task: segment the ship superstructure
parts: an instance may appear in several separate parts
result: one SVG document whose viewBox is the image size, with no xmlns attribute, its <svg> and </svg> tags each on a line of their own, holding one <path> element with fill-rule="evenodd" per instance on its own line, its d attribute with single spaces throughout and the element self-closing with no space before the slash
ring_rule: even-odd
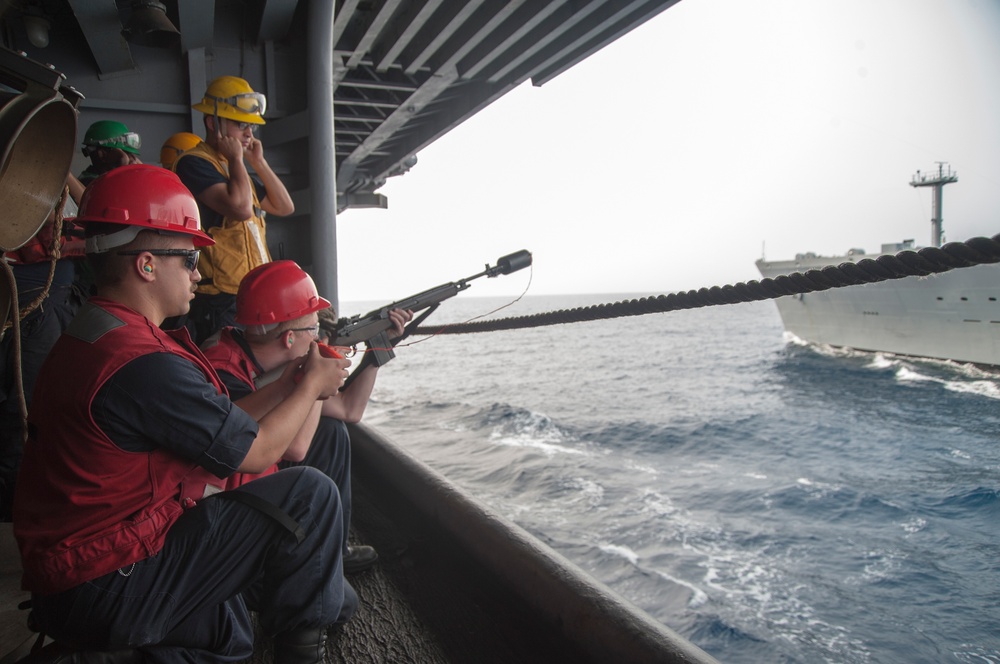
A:
<svg viewBox="0 0 1000 664">
<path fill-rule="evenodd" d="M 775 300 L 786 331 L 807 342 L 865 350 L 1000 366 L 1000 265 L 981 265 L 923 277 L 915 277 L 783 297 Z M 883 255 L 916 248 L 915 241 L 911 239 L 898 243 L 883 244 L 878 254 L 866 254 L 862 249 L 852 249 L 841 256 L 820 256 L 813 253 L 798 254 L 794 260 L 770 261 L 763 258 L 755 262 L 762 276 L 770 278 Z M 915 187 L 932 187 L 934 195 L 931 246 L 940 246 L 943 239 L 942 188 L 959 177 L 945 162 L 939 162 L 936 169 L 926 173 L 917 172 L 909 183 Z"/>
</svg>

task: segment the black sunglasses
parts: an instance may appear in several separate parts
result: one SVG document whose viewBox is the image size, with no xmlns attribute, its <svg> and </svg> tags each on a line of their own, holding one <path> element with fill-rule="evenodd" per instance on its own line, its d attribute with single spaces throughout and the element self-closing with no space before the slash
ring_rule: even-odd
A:
<svg viewBox="0 0 1000 664">
<path fill-rule="evenodd" d="M 143 253 L 148 253 L 158 256 L 180 256 L 184 257 L 184 266 L 190 271 L 194 271 L 197 267 L 200 255 L 200 250 L 172 249 L 135 249 L 137 250 L 119 251 L 117 255 L 139 255 Z"/>
<path fill-rule="evenodd" d="M 258 130 L 258 125 L 256 124 L 245 122 L 236 122 L 235 124 L 240 131 L 244 131 L 249 128 L 253 134 L 256 134 Z"/>
</svg>

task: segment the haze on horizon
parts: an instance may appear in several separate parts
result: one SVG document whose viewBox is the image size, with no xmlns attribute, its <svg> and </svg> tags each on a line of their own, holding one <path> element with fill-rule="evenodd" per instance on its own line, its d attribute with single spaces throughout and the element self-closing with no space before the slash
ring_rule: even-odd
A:
<svg viewBox="0 0 1000 664">
<path fill-rule="evenodd" d="M 419 153 L 416 167 L 379 190 L 389 198 L 388 210 L 349 210 L 338 216 L 340 301 L 391 300 L 475 273 L 504 254 L 525 248 L 535 256 L 529 294 L 663 293 L 761 278 L 753 262 L 763 254 L 781 260 L 805 251 L 834 256 L 856 246 L 874 253 L 885 243 L 914 238 L 921 247 L 930 240 L 931 191 L 908 186 L 912 175 L 945 160 L 960 178 L 944 189 L 944 227 L 947 241 L 1000 234 L 1000 3 L 987 0 L 756 0 L 683 0 L 539 89 L 525 83 Z M 477 281 L 469 296 L 518 295 L 527 286 L 528 271 L 496 279 Z"/>
</svg>

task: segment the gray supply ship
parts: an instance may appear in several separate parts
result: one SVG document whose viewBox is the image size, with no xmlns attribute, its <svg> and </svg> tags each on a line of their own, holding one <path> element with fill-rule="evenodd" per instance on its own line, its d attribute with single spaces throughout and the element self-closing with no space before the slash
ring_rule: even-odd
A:
<svg viewBox="0 0 1000 664">
<path fill-rule="evenodd" d="M 782 297 L 775 301 L 786 331 L 807 342 L 855 349 L 1000 366 L 1000 266 L 981 265 L 922 277 L 910 277 L 877 283 Z M 883 245 L 879 254 L 867 254 L 862 249 L 852 249 L 842 256 L 820 256 L 813 253 L 798 254 L 794 260 L 770 261 L 763 258 L 755 262 L 761 275 L 768 278 L 871 258 L 916 248 L 913 239 Z M 958 181 L 957 173 L 942 162 L 930 173 L 917 172 L 910 183 L 913 187 L 930 187 L 933 193 L 932 246 L 942 246 L 942 192 L 944 185 Z"/>
</svg>

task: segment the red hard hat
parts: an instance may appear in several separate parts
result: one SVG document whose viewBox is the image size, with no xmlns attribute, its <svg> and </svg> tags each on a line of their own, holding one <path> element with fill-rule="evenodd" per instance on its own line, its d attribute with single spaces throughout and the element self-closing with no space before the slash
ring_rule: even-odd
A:
<svg viewBox="0 0 1000 664">
<path fill-rule="evenodd" d="M 191 236 L 194 245 L 199 247 L 214 245 L 214 240 L 200 229 L 200 217 L 196 200 L 175 173 L 154 165 L 136 164 L 116 168 L 95 179 L 87 188 L 81 200 L 77 223 L 97 222 L 123 225 L 132 231 L 87 238 L 87 253 L 100 253 L 129 242 L 142 230 L 167 231 Z"/>
<path fill-rule="evenodd" d="M 330 302 L 319 296 L 313 279 L 292 260 L 278 260 L 257 267 L 246 274 L 240 283 L 236 298 L 236 322 L 245 325 L 260 325 L 265 326 L 295 319 L 330 307 Z"/>
</svg>

